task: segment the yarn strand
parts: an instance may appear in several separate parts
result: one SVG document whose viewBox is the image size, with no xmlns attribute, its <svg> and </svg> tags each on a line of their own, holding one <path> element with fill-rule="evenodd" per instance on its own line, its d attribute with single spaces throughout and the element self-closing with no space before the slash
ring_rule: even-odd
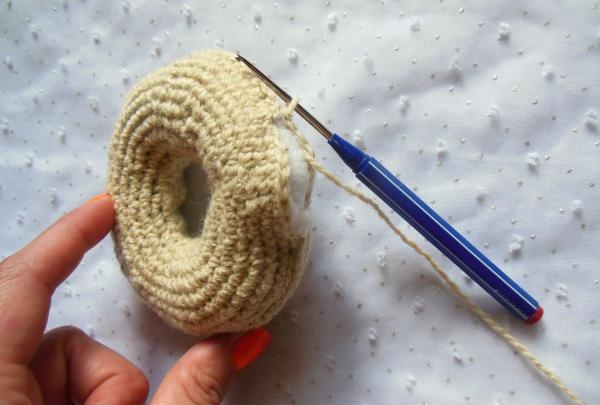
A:
<svg viewBox="0 0 600 405">
<path fill-rule="evenodd" d="M 567 398 L 575 405 L 585 405 L 585 402 L 581 399 L 551 370 L 540 361 L 528 348 L 490 315 L 469 298 L 441 267 L 435 260 L 432 255 L 403 233 L 392 221 L 379 205 L 374 200 L 355 188 L 345 184 L 326 168 L 316 161 L 314 152 L 306 138 L 296 129 L 288 126 L 300 141 L 305 151 L 305 158 L 310 166 L 322 174 L 336 186 L 349 193 L 371 207 L 391 230 L 408 246 L 415 252 L 426 260 L 430 266 L 467 307 L 469 311 L 478 317 L 493 331 L 498 335 L 540 373 L 544 376 Z M 299 101 L 294 97 L 282 114 L 291 114 Z"/>
</svg>

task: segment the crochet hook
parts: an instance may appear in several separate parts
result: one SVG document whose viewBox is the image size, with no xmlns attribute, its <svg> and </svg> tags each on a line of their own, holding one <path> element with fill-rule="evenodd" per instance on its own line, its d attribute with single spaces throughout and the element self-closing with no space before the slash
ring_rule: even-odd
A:
<svg viewBox="0 0 600 405">
<path fill-rule="evenodd" d="M 298 103 L 294 110 L 327 139 L 328 143 L 351 169 L 359 180 L 363 183 L 472 279 L 515 316 L 529 325 L 537 322 L 543 316 L 543 309 L 538 302 L 422 200 L 378 161 L 338 135 L 330 131 Z M 289 104 L 292 99 L 288 94 L 245 58 L 238 54 L 236 60 L 242 62 L 284 101 Z"/>
</svg>

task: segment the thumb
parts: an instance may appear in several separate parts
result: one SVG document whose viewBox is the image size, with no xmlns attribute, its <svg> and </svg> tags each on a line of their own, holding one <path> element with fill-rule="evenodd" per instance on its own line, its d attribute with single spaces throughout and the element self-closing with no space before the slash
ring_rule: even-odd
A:
<svg viewBox="0 0 600 405">
<path fill-rule="evenodd" d="M 197 343 L 184 354 L 167 374 L 154 395 L 151 405 L 218 405 L 224 399 L 229 382 L 234 372 L 242 369 L 260 355 L 270 340 L 270 334 L 266 329 L 260 328 L 248 332 L 238 339 L 239 335 L 222 335 L 209 338 Z"/>
</svg>

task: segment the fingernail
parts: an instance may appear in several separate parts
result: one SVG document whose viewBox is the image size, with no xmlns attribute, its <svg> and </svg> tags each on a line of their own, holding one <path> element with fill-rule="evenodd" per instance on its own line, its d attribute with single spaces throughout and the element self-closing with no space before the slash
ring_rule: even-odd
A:
<svg viewBox="0 0 600 405">
<path fill-rule="evenodd" d="M 268 344 L 271 338 L 270 334 L 266 329 L 261 327 L 250 331 L 243 335 L 234 345 L 232 351 L 232 356 L 236 372 L 244 368 L 256 359 L 264 350 Z"/>
<path fill-rule="evenodd" d="M 85 202 L 85 204 L 89 204 L 107 197 L 110 196 L 106 193 L 102 193 L 92 197 Z"/>
</svg>

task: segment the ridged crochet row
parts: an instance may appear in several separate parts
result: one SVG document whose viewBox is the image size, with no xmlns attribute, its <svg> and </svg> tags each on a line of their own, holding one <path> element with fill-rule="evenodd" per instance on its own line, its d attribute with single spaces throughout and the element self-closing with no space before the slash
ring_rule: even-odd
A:
<svg viewBox="0 0 600 405">
<path fill-rule="evenodd" d="M 209 51 L 196 54 L 160 69 L 141 81 L 131 93 L 114 132 L 110 149 L 108 189 L 114 200 L 117 214 L 113 235 L 119 260 L 132 285 L 149 305 L 169 324 L 188 333 L 202 335 L 246 330 L 266 323 L 276 314 L 298 283 L 303 270 L 301 259 L 307 247 L 306 239 L 290 234 L 289 168 L 287 152 L 279 135 L 275 120 L 284 120 L 285 126 L 293 128 L 290 118 L 280 114 L 281 108 L 268 90 L 230 54 L 222 51 Z M 206 173 L 211 193 L 201 232 L 195 236 L 189 235 L 180 209 L 187 195 L 182 172 L 192 163 L 199 164 Z"/>
</svg>

